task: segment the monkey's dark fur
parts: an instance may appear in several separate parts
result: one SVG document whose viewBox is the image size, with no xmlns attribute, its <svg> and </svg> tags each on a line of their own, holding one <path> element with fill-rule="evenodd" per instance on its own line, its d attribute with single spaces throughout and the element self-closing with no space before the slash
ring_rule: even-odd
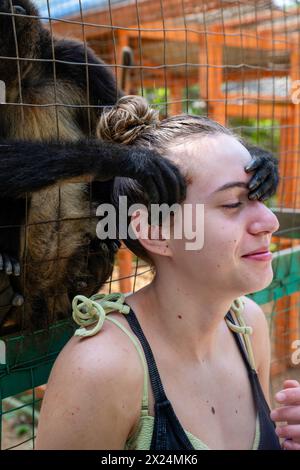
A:
<svg viewBox="0 0 300 470">
<path fill-rule="evenodd" d="M 115 247 L 113 243 L 101 243 L 95 236 L 96 230 L 95 207 L 102 202 L 108 202 L 111 183 L 108 179 L 116 176 L 129 176 L 137 179 L 148 193 L 151 202 L 167 202 L 171 204 L 184 196 L 185 185 L 178 171 L 171 164 L 147 149 L 137 149 L 96 141 L 86 141 L 85 137 L 95 138 L 96 124 L 103 106 L 114 104 L 120 94 L 109 68 L 80 42 L 53 38 L 37 17 L 38 12 L 29 0 L 0 0 L 0 79 L 6 83 L 6 104 L 0 105 L 0 272 L 0 326 L 8 313 L 25 322 L 20 326 L 44 326 L 59 318 L 70 314 L 70 299 L 76 294 L 81 293 L 89 296 L 95 292 L 112 271 Z M 270 195 L 276 185 L 272 179 L 277 170 L 274 165 L 259 178 L 259 170 L 266 170 L 267 156 L 259 157 L 255 163 L 257 191 L 263 193 L 262 180 L 268 176 L 267 190 Z M 99 179 L 91 184 L 72 184 L 68 179 L 82 175 L 90 175 Z M 14 292 L 21 292 L 25 298 L 24 306 L 16 308 L 10 305 Z M 21 277 L 16 276 L 19 270 L 18 259 L 21 259 Z M 60 188 L 57 181 L 65 182 Z"/>
<path fill-rule="evenodd" d="M 107 279 L 112 271 L 115 248 L 114 242 L 102 243 L 96 237 L 96 226 L 95 209 L 100 202 L 107 202 L 111 183 L 95 181 L 91 184 L 65 182 L 70 178 L 83 175 L 92 175 L 100 181 L 123 175 L 137 178 L 151 196 L 153 202 L 174 202 L 184 194 L 183 180 L 174 167 L 149 150 L 142 150 L 93 140 L 85 141 L 84 136 L 94 137 L 97 122 L 102 106 L 115 104 L 118 94 L 117 86 L 109 68 L 88 49 L 87 53 L 88 75 L 86 65 L 77 65 L 86 61 L 84 45 L 75 41 L 54 39 L 37 18 L 29 18 L 39 14 L 29 0 L 12 0 L 13 10 L 9 0 L 0 0 L 0 56 L 9 58 L 0 58 L 0 79 L 6 83 L 6 104 L 0 105 L 0 195 L 1 199 L 0 220 L 0 270 L 2 265 L 0 288 L 3 292 L 0 317 L 0 325 L 6 314 L 22 319 L 22 328 L 44 326 L 56 319 L 70 314 L 70 300 L 76 294 L 90 295 L 96 292 L 103 280 Z M 14 291 L 23 293 L 25 304 L 17 308 L 10 305 Z M 21 259 L 21 277 L 11 276 L 8 283 L 8 274 L 19 274 L 18 259 Z M 62 106 L 33 106 L 57 103 Z M 164 186 L 165 177 L 169 183 L 168 188 Z M 60 188 L 56 181 L 65 181 Z M 55 58 L 55 73 L 52 65 Z M 18 16 L 5 14 L 13 12 Z M 26 59 L 16 61 L 16 57 Z M 88 110 L 87 104 L 94 106 Z"/>
</svg>

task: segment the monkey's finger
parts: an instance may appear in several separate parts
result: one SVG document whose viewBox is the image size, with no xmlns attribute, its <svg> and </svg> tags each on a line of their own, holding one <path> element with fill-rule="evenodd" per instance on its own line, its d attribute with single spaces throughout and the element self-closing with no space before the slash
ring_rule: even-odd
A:
<svg viewBox="0 0 300 470">
<path fill-rule="evenodd" d="M 176 178 L 172 170 L 167 166 L 165 162 L 162 162 L 156 172 L 159 173 L 160 177 L 159 192 L 160 190 L 160 199 L 161 203 L 164 203 L 169 205 L 172 204 L 174 198 L 176 203 L 177 195 L 178 191 Z"/>
<path fill-rule="evenodd" d="M 155 182 L 151 177 L 147 179 L 147 183 L 143 184 L 140 183 L 142 186 L 148 197 L 148 223 L 149 225 L 154 224 L 154 220 L 153 222 L 152 217 L 151 204 L 155 205 L 159 204 L 160 198 L 159 192 Z"/>
<path fill-rule="evenodd" d="M 19 307 L 23 305 L 24 303 L 24 297 L 20 294 L 15 294 L 12 300 L 12 303 L 11 301 L 12 306 Z"/>
<path fill-rule="evenodd" d="M 253 172 L 254 171 L 261 166 L 263 158 L 264 157 L 253 156 L 251 161 L 250 162 L 244 169 L 247 173 Z"/>
<path fill-rule="evenodd" d="M 152 176 L 147 178 L 145 181 L 144 187 L 149 199 L 148 210 L 148 221 L 149 225 L 160 225 L 162 221 L 160 217 L 165 212 L 153 211 L 151 210 L 151 206 L 154 205 L 168 204 L 168 193 L 167 182 L 161 171 L 161 163 L 158 168 L 154 165 L 152 170 L 147 174 L 152 174 Z M 159 218 L 156 218 L 158 214 Z"/>
<path fill-rule="evenodd" d="M 263 202 L 264 201 L 265 201 L 273 196 L 276 192 L 275 188 L 274 190 L 274 185 L 273 185 L 265 192 L 264 193 L 260 198 L 259 196 L 259 200 Z"/>
<path fill-rule="evenodd" d="M 169 204 L 169 194 L 170 190 L 174 192 L 174 182 L 172 179 L 172 171 L 170 168 L 169 162 L 162 158 L 154 159 L 152 163 L 153 163 L 153 167 L 152 172 L 153 179 L 156 185 L 159 196 L 159 204 Z"/>
<path fill-rule="evenodd" d="M 248 197 L 251 201 L 256 199 L 261 201 L 265 201 L 266 200 L 275 194 L 277 189 L 278 184 L 277 180 L 275 180 L 273 176 L 270 176 L 270 177 L 263 181 L 258 187 L 253 190 L 249 190 Z"/>
<path fill-rule="evenodd" d="M 181 203 L 186 197 L 186 182 L 184 177 L 178 167 L 174 165 L 172 169 L 172 171 L 170 175 L 172 179 L 175 190 L 176 191 L 174 191 L 170 193 L 171 201 L 170 199 L 170 204 L 177 203 Z"/>
<path fill-rule="evenodd" d="M 262 182 L 261 182 L 259 186 L 254 188 L 254 189 L 249 190 L 248 197 L 251 200 L 256 199 L 261 200 L 265 200 L 270 194 L 274 193 L 273 186 L 273 181 L 270 177 L 268 179 Z"/>
<path fill-rule="evenodd" d="M 158 167 L 155 174 L 159 175 L 159 179 L 160 183 L 158 185 L 160 193 L 160 204 L 164 203 L 171 207 L 173 204 L 181 202 L 185 197 L 186 193 L 186 186 L 185 181 L 178 168 L 169 161 L 165 159 L 160 158 L 157 162 Z M 169 211 L 161 210 L 159 213 L 159 220 L 153 220 L 152 218 L 152 223 L 161 225 L 164 220 L 168 215 Z"/>
<path fill-rule="evenodd" d="M 248 194 L 248 199 L 253 200 L 258 200 L 263 202 L 264 201 L 269 198 L 269 195 L 267 194 L 262 194 L 261 189 L 260 187 L 259 189 L 253 192 Z"/>
<path fill-rule="evenodd" d="M 259 168 L 256 172 L 251 179 L 248 184 L 248 188 L 251 190 L 253 190 L 259 186 L 261 184 L 267 179 L 269 178 L 271 174 L 272 174 L 271 169 L 268 165 L 263 166 L 265 167 Z"/>
<path fill-rule="evenodd" d="M 167 202 L 170 206 L 175 203 L 181 202 L 185 199 L 186 195 L 186 185 L 185 180 L 178 167 L 168 160 L 164 159 L 161 163 L 161 169 L 167 192 Z"/>
<path fill-rule="evenodd" d="M 11 262 L 13 270 L 13 273 L 15 277 L 20 276 L 21 270 L 20 264 L 16 259 L 12 258 L 11 257 Z"/>
<path fill-rule="evenodd" d="M 7 275 L 11 275 L 13 271 L 12 264 L 9 257 L 8 256 L 4 254 L 3 256 L 4 264 L 4 269 Z"/>
<path fill-rule="evenodd" d="M 147 179 L 143 181 L 139 180 L 139 182 L 142 186 L 148 197 L 149 202 L 149 206 L 151 204 L 159 204 L 161 200 L 160 187 L 160 185 L 164 183 L 163 182 L 160 175 L 156 175 L 156 178 L 153 177 L 149 175 Z"/>
<path fill-rule="evenodd" d="M 147 193 L 149 197 L 148 210 L 148 224 L 151 225 L 159 225 L 161 220 L 157 219 L 156 215 L 159 215 L 158 211 L 154 211 L 152 210 L 152 206 L 156 206 L 161 205 L 162 201 L 164 202 L 166 201 L 165 196 L 166 195 L 162 195 L 161 189 L 161 185 L 163 185 L 163 181 L 161 177 L 161 175 L 157 175 L 157 179 L 155 182 L 154 179 L 151 183 L 154 188 L 155 186 L 156 196 L 155 198 L 153 198 L 153 194 L 151 194 L 151 188 L 147 189 Z M 157 185 L 157 180 L 161 180 L 160 181 L 160 185 Z M 150 183 L 150 179 L 147 183 L 147 185 Z"/>
</svg>

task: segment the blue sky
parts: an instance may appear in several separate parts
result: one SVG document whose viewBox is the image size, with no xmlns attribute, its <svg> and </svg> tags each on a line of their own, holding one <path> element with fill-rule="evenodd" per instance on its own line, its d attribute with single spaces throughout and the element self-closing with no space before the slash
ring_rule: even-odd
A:
<svg viewBox="0 0 300 470">
<path fill-rule="evenodd" d="M 127 0 L 108 0 L 47 0 L 34 0 L 34 2 L 39 9 L 41 16 L 45 17 L 49 17 L 48 10 L 48 5 L 49 3 L 50 13 L 51 17 L 59 17 L 79 13 L 80 11 L 80 3 L 83 9 L 91 9 L 107 7 L 111 4 L 118 3 L 123 3 L 127 1 Z"/>
<path fill-rule="evenodd" d="M 120 3 L 126 3 L 128 0 L 73 0 L 34 0 L 39 9 L 41 16 L 48 17 L 48 5 L 49 3 L 51 17 L 60 17 L 78 13 L 80 12 L 80 2 L 83 9 L 93 9 L 107 7 L 111 4 Z M 274 2 L 277 6 L 286 8 L 296 3 L 295 0 L 274 0 Z"/>
</svg>

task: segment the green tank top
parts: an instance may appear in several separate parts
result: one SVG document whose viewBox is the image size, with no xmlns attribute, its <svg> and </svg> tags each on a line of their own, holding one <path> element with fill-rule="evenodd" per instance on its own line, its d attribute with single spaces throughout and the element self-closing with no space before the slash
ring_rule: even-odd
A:
<svg viewBox="0 0 300 470">
<path fill-rule="evenodd" d="M 141 345 L 134 334 L 117 320 L 108 316 L 110 312 L 118 310 L 122 313 L 127 314 L 129 310 L 128 306 L 124 305 L 125 296 L 121 294 L 111 294 L 107 295 L 97 294 L 89 299 L 83 296 L 76 296 L 73 301 L 73 317 L 76 323 L 82 326 L 80 329 L 76 330 L 75 335 L 80 336 L 92 336 L 100 331 L 105 320 L 108 320 L 118 326 L 130 339 L 134 345 L 138 353 L 143 366 L 143 392 L 140 417 L 139 423 L 134 434 L 128 438 L 125 444 L 125 450 L 149 450 L 151 443 L 154 425 L 154 417 L 149 414 L 148 397 L 148 379 L 149 375 L 147 362 Z M 250 340 L 247 335 L 252 334 L 252 328 L 247 326 L 242 316 L 242 311 L 244 305 L 242 299 L 237 299 L 231 307 L 231 313 L 234 314 L 239 326 L 233 324 L 226 319 L 229 328 L 242 335 L 250 363 L 255 370 L 254 358 Z M 195 450 L 209 450 L 208 446 L 198 438 L 186 430 L 184 430 L 187 436 Z M 256 429 L 251 451 L 258 449 L 260 438 L 260 425 L 258 415 L 256 416 Z M 97 323 L 95 327 L 90 330 L 86 330 L 85 326 Z"/>
</svg>

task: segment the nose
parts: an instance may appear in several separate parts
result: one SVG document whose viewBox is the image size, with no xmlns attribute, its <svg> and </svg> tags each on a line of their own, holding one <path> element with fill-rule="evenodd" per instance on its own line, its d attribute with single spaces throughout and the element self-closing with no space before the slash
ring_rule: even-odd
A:
<svg viewBox="0 0 300 470">
<path fill-rule="evenodd" d="M 250 224 L 249 230 L 252 234 L 256 234 L 264 232 L 271 234 L 275 232 L 279 229 L 279 222 L 276 216 L 269 208 L 259 201 L 255 201 L 255 202 L 252 208 L 253 209 L 253 213 Z"/>
</svg>

